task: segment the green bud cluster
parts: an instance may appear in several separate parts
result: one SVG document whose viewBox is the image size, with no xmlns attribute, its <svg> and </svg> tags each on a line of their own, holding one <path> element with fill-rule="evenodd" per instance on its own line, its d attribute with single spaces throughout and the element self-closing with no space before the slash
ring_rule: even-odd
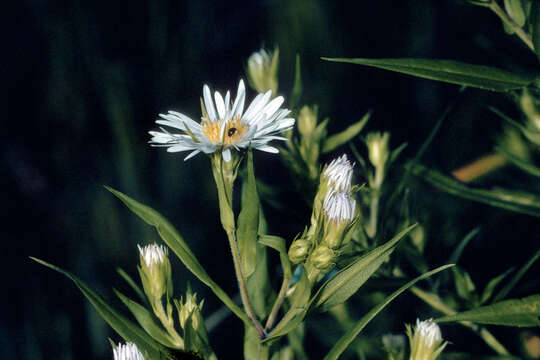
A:
<svg viewBox="0 0 540 360">
<path fill-rule="evenodd" d="M 189 287 L 186 293 L 185 300 L 181 297 L 179 301 L 175 301 L 175 305 L 177 309 L 180 324 L 183 330 L 188 324 L 188 320 L 191 320 L 191 325 L 194 330 L 198 330 L 200 324 L 203 324 L 203 320 L 201 315 L 201 311 L 204 304 L 204 299 L 197 305 L 197 295 L 190 290 Z"/>
</svg>

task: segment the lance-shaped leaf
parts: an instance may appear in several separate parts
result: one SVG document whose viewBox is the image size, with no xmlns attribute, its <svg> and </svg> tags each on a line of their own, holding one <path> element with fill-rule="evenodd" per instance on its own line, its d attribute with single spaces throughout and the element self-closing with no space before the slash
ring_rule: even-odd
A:
<svg viewBox="0 0 540 360">
<path fill-rule="evenodd" d="M 291 92 L 290 101 L 290 106 L 294 111 L 299 104 L 302 93 L 302 87 L 301 70 L 300 57 L 298 53 L 296 56 L 296 63 L 295 78 L 293 88 Z"/>
<path fill-rule="evenodd" d="M 314 297 L 312 302 L 311 309 L 316 309 L 320 311 L 326 311 L 332 307 L 340 304 L 344 302 L 357 291 L 382 264 L 394 250 L 399 241 L 410 231 L 417 225 L 413 224 L 400 232 L 389 241 L 363 255 L 341 270 L 326 282 L 319 290 Z"/>
<path fill-rule="evenodd" d="M 500 189 L 494 190 L 477 189 L 469 186 L 443 174 L 435 170 L 429 169 L 419 164 L 413 166 L 407 165 L 411 170 L 412 173 L 440 189 L 453 195 L 512 211 L 518 212 L 534 216 L 540 217 L 540 200 L 536 195 L 523 192 L 511 192 Z"/>
<path fill-rule="evenodd" d="M 252 149 L 249 149 L 247 156 L 247 174 L 242 191 L 242 208 L 238 218 L 238 227 L 236 234 L 240 256 L 241 267 L 244 275 L 247 279 L 254 271 L 257 260 L 257 241 L 259 222 L 259 210 L 260 204 L 255 180 Z"/>
<path fill-rule="evenodd" d="M 496 147 L 496 150 L 506 157 L 512 164 L 516 166 L 523 171 L 533 176 L 540 177 L 540 168 L 525 160 L 524 160 L 511 152 L 504 148 L 505 147 L 500 147 Z"/>
<path fill-rule="evenodd" d="M 32 257 L 31 259 L 43 265 L 64 275 L 74 282 L 79 289 L 90 302 L 108 324 L 126 341 L 134 342 L 142 353 L 146 353 L 149 358 L 156 359 L 162 358 L 173 359 L 167 349 L 156 341 L 135 324 L 119 313 L 109 305 L 98 295 L 83 282 L 74 275 L 42 260 Z"/>
<path fill-rule="evenodd" d="M 475 323 L 497 325 L 524 327 L 540 326 L 540 294 L 536 294 L 522 299 L 515 299 L 507 300 L 486 306 L 479 307 L 475 309 L 436 319 L 435 321 L 440 322 L 470 321 Z"/>
<path fill-rule="evenodd" d="M 115 293 L 131 312 L 141 326 L 151 337 L 167 347 L 176 348 L 182 348 L 182 344 L 175 344 L 171 336 L 156 323 L 153 316 L 146 308 L 134 301 L 128 298 L 120 292 L 114 289 Z"/>
<path fill-rule="evenodd" d="M 280 260 L 283 272 L 283 276 L 286 278 L 290 278 L 292 274 L 291 266 L 292 266 L 288 256 L 286 247 L 286 243 L 285 239 L 277 236 L 267 235 L 261 235 L 259 238 L 259 242 L 264 245 L 270 247 L 279 252 Z"/>
<path fill-rule="evenodd" d="M 525 274 L 532 265 L 537 261 L 540 256 L 540 250 L 537 250 L 529 260 L 521 267 L 507 284 L 501 290 L 498 294 L 494 296 L 493 302 L 497 302 L 505 298 L 508 294 L 519 281 Z"/>
<path fill-rule="evenodd" d="M 373 318 L 398 296 L 405 291 L 414 285 L 419 281 L 431 276 L 454 265 L 449 263 L 449 265 L 445 265 L 425 273 L 404 285 L 390 295 L 377 305 L 365 315 L 349 330 L 344 334 L 332 348 L 329 353 L 325 356 L 324 360 L 337 360 L 339 357 L 354 340 L 356 337 Z"/>
<path fill-rule="evenodd" d="M 532 4 L 530 16 L 531 32 L 533 45 L 537 56 L 540 61 L 540 3 L 537 1 L 533 1 Z"/>
<path fill-rule="evenodd" d="M 323 153 L 327 153 L 332 151 L 338 147 L 346 143 L 351 140 L 360 133 L 360 132 L 364 127 L 369 119 L 371 115 L 371 111 L 369 111 L 356 123 L 350 126 L 342 132 L 333 135 L 326 138 L 323 144 L 322 151 Z"/>
<path fill-rule="evenodd" d="M 507 91 L 521 88 L 528 85 L 533 81 L 532 77 L 521 76 L 498 68 L 471 64 L 450 60 L 420 59 L 407 58 L 395 59 L 340 58 L 323 58 L 324 60 L 364 65 L 407 74 L 423 78 L 488 90 L 497 91 Z"/>
<path fill-rule="evenodd" d="M 199 280 L 209 287 L 220 300 L 237 316 L 246 323 L 251 323 L 245 312 L 212 280 L 178 232 L 170 223 L 170 222 L 155 210 L 134 200 L 126 195 L 107 186 L 106 189 L 113 193 L 117 197 L 132 211 L 147 223 L 155 227 L 163 241 L 168 245 L 184 264 Z"/>
</svg>

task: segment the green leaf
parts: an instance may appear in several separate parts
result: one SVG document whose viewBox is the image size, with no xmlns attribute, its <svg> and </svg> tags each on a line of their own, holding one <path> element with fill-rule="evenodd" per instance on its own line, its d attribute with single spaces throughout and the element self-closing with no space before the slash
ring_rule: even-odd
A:
<svg viewBox="0 0 540 360">
<path fill-rule="evenodd" d="M 242 191 L 242 208 L 238 218 L 238 228 L 236 232 L 238 246 L 240 254 L 240 260 L 243 273 L 246 278 L 250 276 L 254 271 L 257 260 L 257 239 L 259 223 L 259 211 L 260 203 L 257 190 L 253 164 L 253 154 L 250 148 L 247 153 L 247 174 Z"/>
<path fill-rule="evenodd" d="M 163 241 L 168 245 L 190 271 L 202 282 L 209 287 L 220 300 L 237 316 L 246 323 L 250 323 L 249 319 L 245 313 L 209 276 L 175 228 L 160 214 L 155 210 L 134 200 L 126 195 L 118 191 L 106 186 L 106 189 L 112 193 L 117 197 L 132 211 L 147 223 L 155 227 Z"/>
<path fill-rule="evenodd" d="M 475 285 L 467 272 L 462 270 L 457 267 L 452 268 L 454 275 L 454 281 L 457 293 L 459 297 L 466 300 L 470 300 L 473 293 L 475 289 Z"/>
<path fill-rule="evenodd" d="M 259 242 L 264 245 L 269 247 L 279 252 L 280 259 L 284 277 L 290 278 L 292 274 L 291 263 L 288 256 L 286 247 L 286 243 L 285 239 L 277 236 L 265 235 L 261 235 L 259 238 Z"/>
<path fill-rule="evenodd" d="M 523 27 L 524 26 L 526 21 L 526 17 L 525 13 L 521 0 L 504 0 L 504 6 L 506 11 L 514 21 L 515 23 L 521 27 Z"/>
<path fill-rule="evenodd" d="M 137 295 L 142 301 L 147 303 L 147 299 L 143 291 L 142 290 L 135 282 L 123 269 L 119 268 L 116 269 L 118 273 L 128 284 L 135 292 Z"/>
<path fill-rule="evenodd" d="M 72 274 L 42 260 L 33 257 L 29 257 L 33 260 L 43 265 L 64 275 L 74 282 L 78 288 L 100 314 L 103 318 L 125 341 L 129 341 L 135 343 L 140 350 L 150 358 L 160 358 L 164 356 L 171 358 L 170 354 L 167 349 L 153 339 L 141 329 L 110 306 L 98 295 L 83 282 Z"/>
<path fill-rule="evenodd" d="M 468 233 L 466 234 L 452 253 L 448 260 L 449 263 L 457 263 L 462 253 L 470 241 L 471 240 L 480 232 L 480 227 L 476 227 Z"/>
<path fill-rule="evenodd" d="M 521 358 L 508 355 L 485 356 L 472 355 L 469 353 L 448 353 L 444 353 L 440 355 L 440 360 L 522 360 Z"/>
<path fill-rule="evenodd" d="M 292 303 L 290 308 L 281 320 L 268 335 L 263 341 L 266 342 L 280 337 L 287 334 L 298 326 L 303 321 L 308 309 L 308 304 L 311 293 L 311 286 L 305 270 L 302 265 L 298 265 L 302 268 L 300 280 L 296 283 L 296 287 L 290 301 Z"/>
<path fill-rule="evenodd" d="M 113 289 L 115 293 L 131 312 L 134 316 L 143 329 L 154 339 L 164 345 L 168 347 L 175 348 L 182 348 L 182 344 L 174 344 L 173 340 L 168 333 L 161 328 L 154 320 L 153 315 L 146 308 L 134 301 L 128 298 L 120 292 L 115 289 Z"/>
<path fill-rule="evenodd" d="M 302 93 L 302 87 L 301 70 L 300 57 L 298 53 L 296 56 L 296 63 L 295 78 L 293 88 L 291 92 L 290 101 L 290 105 L 292 109 L 296 109 L 296 108 L 299 104 Z"/>
<path fill-rule="evenodd" d="M 538 59 L 540 60 L 540 3 L 537 1 L 533 1 L 529 20 L 531 25 L 531 32 L 533 45 Z"/>
<path fill-rule="evenodd" d="M 439 322 L 469 321 L 482 324 L 498 325 L 524 327 L 540 326 L 540 294 L 536 294 L 522 299 L 515 299 L 507 300 L 490 305 L 479 307 L 475 309 L 444 317 L 439 318 L 434 321 Z"/>
<path fill-rule="evenodd" d="M 445 265 L 423 274 L 411 281 L 407 283 L 394 292 L 373 308 L 365 315 L 349 330 L 344 334 L 332 348 L 329 353 L 325 356 L 324 360 L 337 360 L 339 357 L 354 340 L 357 336 L 371 320 L 399 295 L 414 285 L 419 281 L 431 276 L 452 266 L 452 264 Z"/>
<path fill-rule="evenodd" d="M 526 161 L 505 149 L 499 146 L 500 147 L 496 147 L 496 150 L 505 156 L 512 164 L 516 166 L 520 169 L 529 174 L 540 178 L 540 168 Z"/>
<path fill-rule="evenodd" d="M 486 302 L 491 296 L 497 285 L 509 274 L 515 269 L 511 268 L 510 268 L 502 274 L 490 280 L 484 289 L 480 299 L 480 304 L 482 304 Z"/>
<path fill-rule="evenodd" d="M 538 250 L 520 269 L 513 277 L 507 285 L 495 296 L 493 301 L 496 302 L 503 299 L 519 281 L 527 271 L 536 261 L 540 256 L 540 250 Z"/>
<path fill-rule="evenodd" d="M 251 304 L 256 314 L 260 318 L 268 317 L 270 296 L 272 290 L 270 284 L 268 272 L 267 249 L 261 244 L 257 244 L 256 265 L 252 274 L 246 279 L 248 295 L 251 301 Z"/>
<path fill-rule="evenodd" d="M 438 188 L 453 195 L 512 211 L 518 212 L 538 217 L 540 217 L 540 201 L 535 195 L 523 192 L 518 193 L 498 189 L 494 190 L 477 189 L 468 186 L 435 170 L 429 169 L 419 164 L 412 166 L 412 173 Z M 407 168 L 411 168 L 410 164 L 406 164 Z"/>
<path fill-rule="evenodd" d="M 324 312 L 331 308 L 344 302 L 357 291 L 382 264 L 394 250 L 400 240 L 417 225 L 415 224 L 403 230 L 386 243 L 370 251 L 357 259 L 326 281 L 316 294 L 310 308 L 319 310 Z"/>
<path fill-rule="evenodd" d="M 327 153 L 332 151 L 338 147 L 346 143 L 352 139 L 359 134 L 366 124 L 370 117 L 372 112 L 368 111 L 360 120 L 343 131 L 337 134 L 332 135 L 325 139 L 322 149 L 322 153 Z"/>
<path fill-rule="evenodd" d="M 364 65 L 383 69 L 402 73 L 428 79 L 494 91 L 507 91 L 521 88 L 528 85 L 532 82 L 532 78 L 518 75 L 507 71 L 492 67 L 471 64 L 449 60 L 419 59 L 408 58 L 394 59 L 339 58 L 323 58 L 324 60 Z"/>
</svg>

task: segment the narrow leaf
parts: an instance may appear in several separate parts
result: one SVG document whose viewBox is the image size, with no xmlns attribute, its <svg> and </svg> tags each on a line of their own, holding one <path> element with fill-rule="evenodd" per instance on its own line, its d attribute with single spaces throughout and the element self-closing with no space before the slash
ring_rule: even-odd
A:
<svg viewBox="0 0 540 360">
<path fill-rule="evenodd" d="M 349 330 L 344 334 L 332 348 L 329 353 L 325 356 L 324 360 L 337 360 L 339 357 L 354 340 L 357 336 L 371 320 L 399 295 L 420 281 L 452 266 L 452 264 L 445 265 L 423 274 L 422 275 L 407 283 L 390 295 L 383 301 L 377 305 L 365 315 Z"/>
<path fill-rule="evenodd" d="M 110 306 L 98 295 L 83 282 L 74 275 L 42 260 L 32 257 L 31 259 L 43 265 L 64 275 L 74 282 L 79 289 L 90 302 L 108 324 L 125 340 L 135 343 L 140 350 L 151 358 L 159 358 L 165 356 L 170 359 L 170 354 L 167 349 L 153 339 L 136 325 L 120 314 Z"/>
<path fill-rule="evenodd" d="M 134 301 L 128 298 L 120 292 L 115 289 L 113 289 L 115 293 L 131 312 L 141 326 L 151 337 L 167 347 L 176 348 L 182 348 L 181 344 L 175 344 L 170 335 L 157 324 L 156 323 L 153 316 L 146 308 Z"/>
<path fill-rule="evenodd" d="M 533 45 L 537 56 L 540 61 L 540 3 L 537 1 L 533 1 L 529 20 L 531 25 L 532 30 L 531 32 Z"/>
<path fill-rule="evenodd" d="M 400 232 L 389 241 L 363 255 L 341 270 L 326 282 L 315 295 L 311 308 L 321 311 L 326 311 L 332 307 L 344 302 L 358 290 L 391 254 L 400 240 L 417 225 L 413 224 Z"/>
<path fill-rule="evenodd" d="M 270 247 L 279 252 L 280 259 L 283 272 L 285 278 L 290 278 L 292 274 L 291 265 L 287 252 L 285 239 L 277 236 L 265 235 L 261 235 L 259 238 L 259 242 L 264 245 Z"/>
<path fill-rule="evenodd" d="M 117 197 L 132 211 L 147 223 L 155 227 L 163 241 L 170 247 L 189 270 L 202 282 L 209 287 L 220 300 L 237 316 L 246 323 L 250 323 L 249 319 L 245 313 L 209 276 L 187 245 L 184 240 L 174 227 L 170 224 L 171 223 L 155 210 L 134 200 L 126 195 L 118 191 L 106 186 L 106 189 L 112 193 Z"/>
<path fill-rule="evenodd" d="M 291 108 L 294 109 L 299 105 L 301 96 L 302 94 L 302 87 L 301 70 L 300 57 L 298 53 L 296 56 L 295 78 L 293 88 L 291 92 L 290 103 Z"/>
<path fill-rule="evenodd" d="M 449 60 L 419 59 L 408 58 L 394 59 L 341 58 L 323 58 L 324 60 L 364 65 L 383 69 L 402 73 L 428 79 L 494 91 L 507 91 L 521 88 L 528 85 L 532 82 L 532 78 L 518 75 L 507 71 L 492 67 L 471 64 Z"/>
<path fill-rule="evenodd" d="M 327 153 L 332 151 L 338 147 L 346 143 L 352 139 L 359 134 L 366 124 L 370 117 L 372 112 L 368 111 L 360 120 L 343 131 L 337 134 L 328 137 L 324 142 L 322 149 L 322 153 Z"/>
<path fill-rule="evenodd" d="M 238 217 L 238 228 L 236 232 L 237 239 L 240 256 L 242 270 L 246 278 L 250 276 L 254 271 L 257 260 L 257 239 L 259 223 L 259 210 L 260 204 L 257 190 L 253 164 L 253 154 L 251 148 L 247 154 L 247 178 L 245 179 L 242 194 L 242 209 Z"/>
<path fill-rule="evenodd" d="M 536 261 L 540 256 L 540 250 L 538 250 L 519 270 L 513 277 L 508 284 L 504 286 L 499 293 L 495 296 L 493 301 L 496 302 L 505 298 L 508 294 L 524 275 L 527 271 Z"/>
<path fill-rule="evenodd" d="M 436 319 L 435 321 L 441 322 L 471 321 L 476 323 L 485 324 L 511 326 L 523 327 L 540 326 L 540 294 L 536 294 L 522 299 L 515 299 L 507 300 L 490 305 L 479 307 L 475 309 Z"/>
<path fill-rule="evenodd" d="M 147 299 L 142 290 L 135 282 L 123 269 L 119 268 L 116 269 L 118 273 L 128 284 L 135 292 L 140 299 L 144 302 L 147 302 Z"/>
<path fill-rule="evenodd" d="M 540 201 L 535 195 L 523 192 L 516 193 L 503 190 L 493 190 L 477 189 L 464 184 L 435 170 L 429 169 L 419 164 L 412 167 L 412 173 L 440 189 L 451 194 L 467 199 L 487 204 L 493 206 L 538 217 L 540 217 Z M 407 167 L 411 168 L 409 164 Z"/>
<path fill-rule="evenodd" d="M 514 165 L 525 172 L 536 177 L 540 177 L 540 168 L 518 157 L 502 147 L 497 147 L 496 150 L 502 154 Z"/>
<path fill-rule="evenodd" d="M 514 268 L 510 268 L 502 274 L 490 280 L 484 289 L 484 290 L 480 299 L 480 304 L 482 304 L 486 302 L 490 298 L 494 291 L 497 285 L 509 274 L 514 270 Z"/>
</svg>

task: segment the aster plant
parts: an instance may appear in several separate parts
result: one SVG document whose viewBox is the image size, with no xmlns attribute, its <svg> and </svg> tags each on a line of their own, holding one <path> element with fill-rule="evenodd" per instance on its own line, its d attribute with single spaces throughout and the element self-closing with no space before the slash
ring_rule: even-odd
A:
<svg viewBox="0 0 540 360">
<path fill-rule="evenodd" d="M 371 116 L 371 111 L 339 133 L 328 134 L 329 117 L 319 121 L 319 106 L 302 104 L 302 79 L 298 56 L 294 84 L 289 96 L 279 95 L 278 76 L 279 52 L 262 50 L 249 56 L 246 70 L 249 83 L 257 93 L 249 103 L 244 80 L 239 81 L 234 100 L 230 91 L 212 93 L 208 85 L 203 85 L 199 122 L 176 110 L 159 115 L 149 141 L 152 148 L 164 148 L 169 153 L 187 152 L 184 161 L 202 153 L 208 158 L 209 172 L 200 175 L 214 178 L 220 225 L 230 250 L 232 268 L 224 269 L 236 280 L 239 302 L 214 281 L 178 230 L 157 211 L 112 188 L 106 188 L 140 218 L 155 229 L 162 244 L 138 245 L 140 285 L 125 272 L 119 272 L 133 290 L 134 297 L 115 290 L 131 317 L 115 309 L 76 276 L 42 260 L 33 259 L 69 277 L 126 344 L 113 345 L 114 360 L 219 359 L 219 351 L 214 351 L 203 300 L 187 284 L 182 295 L 175 295 L 169 253 L 174 254 L 190 272 L 222 302 L 225 309 L 243 325 L 243 341 L 238 341 L 246 359 L 307 359 L 311 350 L 303 346 L 314 337 L 325 351 L 316 358 L 333 359 L 346 358 L 406 360 L 436 360 L 453 345 L 443 339 L 439 324 L 449 323 L 472 333 L 492 351 L 494 359 L 512 358 L 511 352 L 485 325 L 538 326 L 540 295 L 504 300 L 513 287 L 540 256 L 539 251 L 497 292 L 497 285 L 503 283 L 512 270 L 496 276 L 480 291 L 465 268 L 454 265 L 467 242 L 448 258 L 447 264 L 433 268 L 427 262 L 425 229 L 410 212 L 408 204 L 409 178 L 416 177 L 450 193 L 510 210 L 539 216 L 538 203 L 499 192 L 465 187 L 464 183 L 474 177 L 469 170 L 455 173 L 454 179 L 419 164 L 419 159 L 429 144 L 430 137 L 411 161 L 396 161 L 407 144 L 392 147 L 389 132 L 360 133 Z M 499 154 L 531 175 L 538 175 L 538 168 L 520 156 L 538 145 L 539 91 L 532 79 L 496 69 L 456 62 L 422 59 L 326 59 L 381 68 L 446 82 L 495 91 L 511 91 L 526 123 L 507 119 L 519 134 L 507 132 L 500 142 Z M 279 156 L 299 199 L 303 199 L 307 216 L 298 223 L 295 237 L 286 239 L 272 218 L 266 218 L 265 208 L 276 202 L 264 202 L 268 185 L 254 175 L 259 156 Z M 405 291 L 413 294 L 424 307 L 423 311 L 441 315 L 433 320 L 417 321 L 414 327 L 407 325 L 408 351 L 403 334 L 377 335 L 376 339 L 358 336 L 376 316 L 379 324 L 393 321 L 382 311 Z M 508 1 L 504 10 L 493 0 L 470 2 L 490 9 L 534 51 L 539 29 L 540 7 L 537 3 Z M 304 331 L 324 318 L 323 331 Z M 516 18 L 516 6 L 523 3 L 531 5 L 522 9 L 524 19 Z M 452 271 L 446 272 L 420 286 L 419 282 L 451 267 Z M 328 323 L 336 324 L 338 331 L 325 331 Z M 278 272 L 272 270 L 271 261 L 281 264 Z M 440 290 L 449 284 L 455 289 L 452 293 Z M 488 162 L 483 164 L 485 172 L 493 171 Z M 406 315 L 412 320 L 421 315 L 412 312 Z M 201 156 L 192 161 L 206 161 Z"/>
</svg>

